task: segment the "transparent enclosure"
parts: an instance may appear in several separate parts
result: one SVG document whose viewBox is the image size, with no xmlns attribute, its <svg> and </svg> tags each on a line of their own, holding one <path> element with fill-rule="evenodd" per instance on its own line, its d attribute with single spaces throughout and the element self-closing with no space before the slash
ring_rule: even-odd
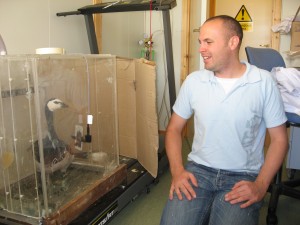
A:
<svg viewBox="0 0 300 225">
<path fill-rule="evenodd" d="M 25 55 L 21 56 L 0 56 L 0 82 L 1 86 L 0 113 L 0 210 L 38 219 L 49 216 L 75 197 L 89 186 L 116 168 L 119 164 L 117 131 L 116 86 L 116 60 L 115 56 L 87 55 Z"/>
</svg>

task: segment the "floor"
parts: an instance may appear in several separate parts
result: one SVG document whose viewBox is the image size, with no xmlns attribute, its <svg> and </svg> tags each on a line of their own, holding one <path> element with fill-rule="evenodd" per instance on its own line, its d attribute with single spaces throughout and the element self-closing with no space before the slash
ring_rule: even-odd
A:
<svg viewBox="0 0 300 225">
<path fill-rule="evenodd" d="M 125 207 L 108 225 L 158 225 L 159 223 L 162 211 L 168 196 L 169 188 L 171 177 L 169 171 L 167 171 L 159 178 L 159 182 L 151 187 L 150 188 L 150 193 L 143 192 L 134 200 Z M 283 196 L 281 196 L 279 200 L 279 204 L 277 210 L 277 214 L 279 221 L 279 225 L 300 225 L 300 201 L 298 200 Z M 260 220 L 258 225 L 265 225 L 268 200 L 270 194 L 267 194 L 265 198 L 265 202 L 261 212 Z M 185 157 L 190 147 L 190 143 L 186 140 L 183 144 L 184 153 L 184 157 Z M 300 172 L 297 172 L 296 175 L 297 177 Z"/>
</svg>

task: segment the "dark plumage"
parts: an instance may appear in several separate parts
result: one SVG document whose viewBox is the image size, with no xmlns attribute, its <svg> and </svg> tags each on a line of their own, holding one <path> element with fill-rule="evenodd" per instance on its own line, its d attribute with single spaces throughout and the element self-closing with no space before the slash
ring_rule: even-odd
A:
<svg viewBox="0 0 300 225">
<path fill-rule="evenodd" d="M 50 172 L 53 172 L 58 169 L 63 169 L 61 168 L 66 167 L 70 164 L 70 160 L 66 160 L 63 164 L 67 165 L 59 165 L 59 163 L 63 161 L 66 157 L 66 156 L 70 157 L 68 152 L 69 146 L 59 139 L 55 130 L 53 122 L 54 122 L 54 111 L 67 107 L 67 105 L 59 99 L 53 98 L 48 100 L 45 106 L 45 115 L 47 123 L 48 130 L 48 134 L 43 140 L 43 151 L 45 167 L 47 173 L 47 167 Z M 38 141 L 34 145 L 35 151 L 35 155 L 39 168 L 40 159 L 40 155 Z"/>
</svg>

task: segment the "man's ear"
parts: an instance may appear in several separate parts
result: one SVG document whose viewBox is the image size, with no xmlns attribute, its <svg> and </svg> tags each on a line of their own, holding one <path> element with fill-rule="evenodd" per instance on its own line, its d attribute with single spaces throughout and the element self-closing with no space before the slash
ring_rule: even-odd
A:
<svg viewBox="0 0 300 225">
<path fill-rule="evenodd" d="M 232 50 L 236 48 L 238 47 L 236 46 L 238 46 L 240 41 L 239 37 L 235 35 L 236 36 L 232 36 L 229 41 L 229 46 Z"/>
</svg>

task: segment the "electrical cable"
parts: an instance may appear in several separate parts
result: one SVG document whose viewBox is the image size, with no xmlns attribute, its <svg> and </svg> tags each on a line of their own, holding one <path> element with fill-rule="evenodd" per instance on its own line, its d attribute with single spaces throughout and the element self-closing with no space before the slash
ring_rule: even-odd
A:
<svg viewBox="0 0 300 225">
<path fill-rule="evenodd" d="M 150 0 L 150 40 L 152 40 L 152 0 Z M 151 49 L 151 46 L 150 47 Z"/>
<path fill-rule="evenodd" d="M 152 0 L 150 0 L 150 32 L 149 36 L 150 34 L 149 43 L 150 41 L 149 46 L 149 60 L 151 60 L 152 56 Z"/>
<path fill-rule="evenodd" d="M 92 140 L 92 136 L 90 134 L 90 124 L 92 124 L 92 115 L 90 113 L 90 79 L 89 66 L 87 58 L 85 55 L 82 55 L 85 61 L 86 65 L 87 81 L 87 96 L 88 106 L 88 110 L 87 115 L 88 113 L 87 120 L 87 128 L 86 126 L 87 132 L 85 136 L 85 142 L 91 142 Z"/>
</svg>

